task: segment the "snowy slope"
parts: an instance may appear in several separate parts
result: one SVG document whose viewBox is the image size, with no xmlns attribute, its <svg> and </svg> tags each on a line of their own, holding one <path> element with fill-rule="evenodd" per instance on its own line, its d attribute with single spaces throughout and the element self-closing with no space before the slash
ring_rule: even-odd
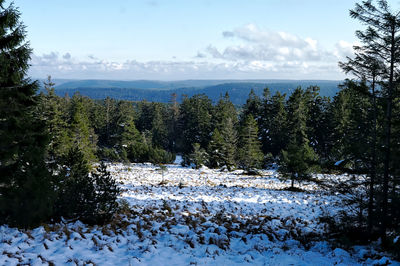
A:
<svg viewBox="0 0 400 266">
<path fill-rule="evenodd" d="M 376 265 L 388 263 L 399 266 L 400 263 L 390 260 L 370 247 L 356 247 L 348 251 L 332 247 L 326 242 L 315 242 L 325 231 L 326 225 L 318 221 L 320 217 L 327 214 L 334 215 L 338 212 L 343 196 L 332 195 L 312 184 L 301 184 L 305 192 L 291 192 L 282 190 L 291 184 L 279 180 L 275 171 L 263 171 L 261 176 L 244 176 L 240 170 L 230 173 L 207 169 L 195 170 L 172 165 L 163 173 L 155 165 L 115 164 L 108 168 L 121 184 L 122 191 L 121 198 L 131 208 L 108 225 L 103 227 L 90 227 L 78 222 L 42 226 L 33 230 L 25 231 L 0 225 L 0 265 L 14 265 L 19 263 L 69 265 L 95 264 L 100 265 L 303 265 Z M 330 178 L 347 178 L 344 176 L 334 177 Z"/>
</svg>

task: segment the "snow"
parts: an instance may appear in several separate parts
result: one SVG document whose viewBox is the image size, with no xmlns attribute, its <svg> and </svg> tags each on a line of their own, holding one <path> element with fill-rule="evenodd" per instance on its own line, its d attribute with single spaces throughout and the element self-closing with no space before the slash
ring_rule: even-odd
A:
<svg viewBox="0 0 400 266">
<path fill-rule="evenodd" d="M 21 230 L 4 225 L 0 227 L 0 265 L 30 264 L 81 265 L 87 264 L 106 265 L 300 265 L 381 265 L 385 264 L 400 265 L 400 263 L 382 255 L 371 247 L 357 246 L 349 250 L 341 249 L 321 240 L 320 236 L 326 231 L 327 225 L 319 221 L 320 217 L 327 214 L 334 215 L 340 211 L 341 202 L 345 196 L 330 194 L 312 183 L 301 184 L 302 192 L 292 192 L 284 190 L 290 186 L 290 181 L 282 181 L 275 170 L 262 170 L 260 176 L 245 176 L 242 171 L 227 172 L 204 168 L 196 170 L 175 165 L 168 165 L 163 177 L 158 167 L 147 164 L 109 164 L 108 168 L 121 185 L 122 192 L 119 200 L 124 201 L 131 207 L 106 226 L 89 226 L 79 222 L 65 222 L 41 226 L 32 230 Z M 329 176 L 317 175 L 317 179 L 347 180 L 349 176 Z"/>
</svg>

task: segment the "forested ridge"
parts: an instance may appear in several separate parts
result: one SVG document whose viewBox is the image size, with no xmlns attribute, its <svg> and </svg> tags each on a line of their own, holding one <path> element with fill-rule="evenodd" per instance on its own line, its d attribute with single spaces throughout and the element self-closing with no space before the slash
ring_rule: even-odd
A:
<svg viewBox="0 0 400 266">
<path fill-rule="evenodd" d="M 317 80 L 219 80 L 197 80 L 161 82 L 153 81 L 118 81 L 96 80 L 69 81 L 55 80 L 55 91 L 58 96 L 72 95 L 76 92 L 94 99 L 104 99 L 108 97 L 121 100 L 139 101 L 144 100 L 158 102 L 168 103 L 171 94 L 176 93 L 178 102 L 182 102 L 183 95 L 192 96 L 196 94 L 206 94 L 216 104 L 221 94 L 225 94 L 229 90 L 231 102 L 237 106 L 244 104 L 248 93 L 252 90 L 259 96 L 261 96 L 264 88 L 268 87 L 272 93 L 279 92 L 289 94 L 299 86 L 306 88 L 310 86 L 319 86 L 321 89 L 320 95 L 332 97 L 338 92 L 338 86 L 341 81 Z M 44 90 L 43 85 L 40 89 Z"/>
<path fill-rule="evenodd" d="M 380 239 L 388 248 L 398 252 L 400 242 L 393 241 L 393 237 L 400 227 L 400 161 L 400 97 L 399 92 L 400 76 L 400 15 L 391 11 L 386 1 L 363 1 L 350 11 L 351 16 L 367 25 L 366 30 L 356 32 L 361 44 L 355 47 L 355 56 L 338 64 L 345 72 L 355 76 L 341 83 L 340 90 L 332 97 L 321 96 L 318 86 L 298 87 L 288 94 L 277 91 L 272 93 L 267 86 L 260 97 L 252 90 L 243 105 L 233 105 L 228 90 L 214 102 L 205 94 L 183 95 L 171 94 L 169 102 L 127 101 L 110 98 L 94 99 L 76 93 L 72 95 L 58 96 L 50 76 L 44 84 L 44 90 L 38 93 L 39 83 L 26 77 L 31 51 L 26 40 L 25 26 L 19 21 L 20 13 L 14 6 L 4 7 L 4 0 L 0 0 L 0 163 L 0 222 L 25 228 L 36 226 L 44 222 L 66 220 L 80 220 L 92 224 L 107 223 L 121 208 L 116 201 L 121 189 L 107 170 L 105 162 L 142 163 L 148 162 L 160 166 L 174 162 L 176 155 L 182 156 L 182 165 L 197 168 L 205 166 L 226 171 L 241 169 L 248 175 L 258 175 L 261 168 L 278 167 L 281 179 L 291 180 L 290 191 L 300 191 L 298 184 L 305 181 L 314 181 L 336 193 L 347 193 L 354 196 L 349 203 L 358 209 L 356 217 L 343 212 L 339 223 L 327 217 L 330 229 L 339 238 L 345 236 L 353 239 L 367 241 Z M 334 184 L 315 179 L 317 173 L 346 173 L 353 176 L 352 181 Z"/>
</svg>

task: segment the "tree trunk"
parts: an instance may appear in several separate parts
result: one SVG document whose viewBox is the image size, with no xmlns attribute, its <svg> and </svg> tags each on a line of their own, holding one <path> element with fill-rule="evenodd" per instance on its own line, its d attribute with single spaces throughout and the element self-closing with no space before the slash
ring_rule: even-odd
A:
<svg viewBox="0 0 400 266">
<path fill-rule="evenodd" d="M 391 149 L 391 141 L 392 107 L 392 101 L 394 85 L 393 79 L 394 80 L 395 42 L 395 25 L 392 26 L 391 41 L 391 50 L 390 71 L 388 91 L 387 100 L 386 123 L 385 138 L 385 147 L 384 170 L 383 187 L 382 220 L 381 235 L 383 240 L 386 241 L 386 232 L 388 221 L 388 189 L 390 169 Z"/>
<path fill-rule="evenodd" d="M 376 176 L 376 152 L 377 130 L 377 126 L 376 128 L 377 120 L 377 109 L 376 105 L 375 84 L 375 77 L 373 77 L 372 84 L 372 91 L 373 113 L 373 134 L 372 155 L 371 176 L 370 175 L 369 191 L 368 214 L 368 224 L 367 226 L 369 234 L 371 238 L 372 233 L 373 221 L 374 217 L 373 213 L 374 193 L 374 188 Z"/>
</svg>

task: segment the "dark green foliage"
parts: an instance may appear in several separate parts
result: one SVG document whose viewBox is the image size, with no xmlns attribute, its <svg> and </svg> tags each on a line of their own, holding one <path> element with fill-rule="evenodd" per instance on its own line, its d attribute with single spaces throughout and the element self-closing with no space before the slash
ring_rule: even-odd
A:
<svg viewBox="0 0 400 266">
<path fill-rule="evenodd" d="M 287 102 L 287 113 L 291 115 L 287 118 L 287 131 L 289 143 L 287 147 L 282 151 L 280 168 L 279 170 L 284 177 L 285 178 L 291 179 L 291 187 L 294 188 L 294 181 L 297 181 L 301 182 L 310 178 L 310 174 L 317 163 L 318 157 L 310 145 L 308 133 L 310 132 L 307 126 L 307 118 L 314 118 L 309 113 L 312 105 L 317 94 L 316 88 L 310 88 L 305 91 L 298 87 L 289 98 Z"/>
<path fill-rule="evenodd" d="M 63 165 L 58 176 L 59 181 L 58 194 L 56 205 L 57 216 L 63 217 L 67 219 L 79 219 L 85 222 L 92 223 L 102 222 L 108 219 L 116 211 L 117 207 L 116 201 L 119 190 L 115 182 L 112 178 L 109 172 L 107 172 L 105 164 L 101 163 L 98 169 L 90 174 L 88 162 L 85 159 L 84 153 L 80 151 L 78 147 L 70 148 L 70 150 L 63 160 Z"/>
<path fill-rule="evenodd" d="M 26 36 L 25 28 L 20 21 L 20 12 L 12 5 L 5 7 L 5 0 L 0 0 L 0 221 L 25 227 L 35 225 L 49 218 L 52 213 L 52 203 L 54 196 L 52 178 L 45 164 L 45 150 L 48 143 L 48 138 L 44 121 L 40 120 L 37 112 L 38 108 L 36 92 L 38 87 L 36 82 L 31 81 L 25 77 L 28 69 L 31 50 L 25 40 Z"/>
<path fill-rule="evenodd" d="M 125 102 L 120 102 L 117 107 L 117 101 L 108 97 L 102 101 L 102 104 L 97 104 L 93 115 L 95 123 L 95 130 L 99 137 L 99 146 L 106 147 L 111 147 L 116 143 L 115 136 L 118 124 L 122 114 L 123 117 L 131 115 L 128 108 L 123 108 Z M 125 116 L 124 111 L 128 113 Z M 125 109 L 123 111 L 120 109 Z"/>
<path fill-rule="evenodd" d="M 235 127 L 235 125 L 231 118 L 227 118 L 227 119 L 224 124 L 225 126 L 221 129 L 221 134 L 223 141 L 221 149 L 223 156 L 222 165 L 226 167 L 228 171 L 229 171 L 236 167 L 236 158 L 237 148 L 238 136 L 237 131 Z"/>
<path fill-rule="evenodd" d="M 221 130 L 224 128 L 227 121 L 230 120 L 233 125 L 236 126 L 238 122 L 238 118 L 236 109 L 235 107 L 230 100 L 230 96 L 227 92 L 224 96 L 220 98 L 214 109 L 213 118 L 212 118 L 214 126 Z"/>
<path fill-rule="evenodd" d="M 291 94 L 287 102 L 287 113 L 291 115 L 287 118 L 287 131 L 289 135 L 289 142 L 294 143 L 301 145 L 307 143 L 308 145 L 309 141 L 307 134 L 307 122 L 308 108 L 306 100 L 304 96 L 304 90 L 299 87 Z"/>
<path fill-rule="evenodd" d="M 85 158 L 84 153 L 77 147 L 72 147 L 62 161 L 62 168 L 59 172 L 58 177 L 59 180 L 58 197 L 56 204 L 57 215 L 62 216 L 67 219 L 76 218 L 82 218 L 84 219 L 92 216 L 92 209 L 94 204 L 92 200 L 94 197 L 94 191 L 93 186 L 89 177 L 90 170 L 88 162 Z"/>
<path fill-rule="evenodd" d="M 260 135 L 262 142 L 262 146 L 264 154 L 271 153 L 274 157 L 280 155 L 281 150 L 285 148 L 287 144 L 288 139 L 287 126 L 287 112 L 285 106 L 285 100 L 286 96 L 284 93 L 283 95 L 278 92 L 273 96 L 271 97 L 268 89 L 265 89 L 261 112 L 260 129 Z"/>
<path fill-rule="evenodd" d="M 85 160 L 89 162 L 96 160 L 96 155 L 95 157 L 97 146 L 96 147 L 97 140 L 97 136 L 94 132 L 94 130 L 90 123 L 89 114 L 89 108 L 87 99 L 75 94 L 71 101 L 71 114 L 70 131 L 70 136 L 73 141 L 74 145 L 78 146 L 81 151 L 83 152 Z"/>
<path fill-rule="evenodd" d="M 193 152 L 188 156 L 189 164 L 193 164 L 195 169 L 199 169 L 200 168 L 207 163 L 207 158 L 208 156 L 205 150 L 202 148 L 201 147 L 199 143 L 194 143 L 193 146 Z"/>
<path fill-rule="evenodd" d="M 105 160 L 113 162 L 117 162 L 123 160 L 121 161 L 125 161 L 127 160 L 127 156 L 126 149 L 125 149 L 120 153 L 118 153 L 116 149 L 112 148 L 104 147 L 98 149 L 97 157 L 101 160 Z"/>
<path fill-rule="evenodd" d="M 214 168 L 220 168 L 223 164 L 224 159 L 224 155 L 222 151 L 222 148 L 224 144 L 224 140 L 221 135 L 218 129 L 216 128 L 212 134 L 212 136 L 208 147 L 209 161 L 209 167 Z"/>
<path fill-rule="evenodd" d="M 46 128 L 48 129 L 48 133 L 50 137 L 50 141 L 48 149 L 48 160 L 54 164 L 59 158 L 67 153 L 72 144 L 72 140 L 69 135 L 68 118 L 67 105 L 64 98 L 60 98 L 55 94 L 54 85 L 49 75 L 47 82 L 44 83 L 46 94 L 41 93 L 39 99 L 39 116 L 46 124 Z"/>
<path fill-rule="evenodd" d="M 308 144 L 300 144 L 292 143 L 288 145 L 287 150 L 283 150 L 282 153 L 281 165 L 280 166 L 279 171 L 282 175 L 284 179 L 290 179 L 292 189 L 294 186 L 294 182 L 297 181 L 299 182 L 309 180 L 312 172 L 317 164 L 318 157 L 313 150 Z"/>
<path fill-rule="evenodd" d="M 261 168 L 263 164 L 263 154 L 261 150 L 261 144 L 258 138 L 258 128 L 256 120 L 254 119 L 252 115 L 247 115 L 242 123 L 242 127 L 240 131 L 239 145 L 238 154 L 238 163 L 239 167 L 249 172 L 250 171 Z"/>
<path fill-rule="evenodd" d="M 163 149 L 155 147 L 150 147 L 147 161 L 152 163 L 153 164 L 164 164 L 173 163 L 175 159 L 175 155 Z"/>
<path fill-rule="evenodd" d="M 155 147 L 162 148 L 164 149 L 167 148 L 169 143 L 168 138 L 168 131 L 166 121 L 167 119 L 162 114 L 167 112 L 161 110 L 164 106 L 160 104 L 156 104 L 154 108 L 154 113 L 152 121 L 151 130 L 152 138 L 152 142 Z"/>
<path fill-rule="evenodd" d="M 356 106 L 350 113 L 350 128 L 354 131 L 349 134 L 353 139 L 343 145 L 351 149 L 343 152 L 348 156 L 348 151 L 353 156 L 354 166 L 358 171 L 369 176 L 368 209 L 368 232 L 372 237 L 374 228 L 378 227 L 384 243 L 387 235 L 387 229 L 399 227 L 398 219 L 396 224 L 396 213 L 390 204 L 400 197 L 397 186 L 397 166 L 392 165 L 396 160 L 393 155 L 397 153 L 394 133 L 396 124 L 399 119 L 399 115 L 396 105 L 399 99 L 398 88 L 398 75 L 400 67 L 399 53 L 400 47 L 400 21 L 399 12 L 392 11 L 387 0 L 365 1 L 357 3 L 354 9 L 350 11 L 350 15 L 368 27 L 364 30 L 357 30 L 356 34 L 362 44 L 354 47 L 355 53 L 354 58 L 347 58 L 347 62 L 338 63 L 346 73 L 350 73 L 357 77 L 356 81 L 347 84 L 349 96 L 348 102 L 350 106 Z M 381 117 L 381 107 L 385 114 Z M 357 104 L 351 102 L 357 100 Z"/>
<path fill-rule="evenodd" d="M 130 153 L 126 151 L 133 149 L 131 148 L 133 147 L 141 144 L 145 144 L 143 142 L 143 138 L 139 131 L 136 129 L 135 124 L 132 118 L 126 118 L 128 119 L 124 121 L 122 120 L 121 119 L 117 125 L 117 142 L 115 146 L 120 154 L 120 158 L 124 160 L 128 159 L 127 154 Z M 130 157 L 132 158 L 131 154 Z"/>
<path fill-rule="evenodd" d="M 236 110 L 232 103 L 230 102 L 228 93 L 222 98 L 221 98 L 215 108 L 213 119 L 215 127 L 214 131 L 211 138 L 208 148 L 209 160 L 208 162 L 210 167 L 217 168 L 224 167 L 230 171 L 236 166 L 236 159 L 237 133 L 236 127 L 237 123 L 237 117 Z"/>
<path fill-rule="evenodd" d="M 145 142 L 137 142 L 127 147 L 127 158 L 132 162 L 138 163 L 142 163 L 149 162 L 155 164 L 163 164 L 172 163 L 175 159 L 175 155 L 165 150 L 160 148 L 154 147 Z"/>
<path fill-rule="evenodd" d="M 94 217 L 93 222 L 105 221 L 109 220 L 118 208 L 117 197 L 120 191 L 115 180 L 112 178 L 111 174 L 107 170 L 106 164 L 102 161 L 96 170 L 91 173 L 91 178 L 94 185 L 95 195 L 94 201 L 95 201 Z"/>
<path fill-rule="evenodd" d="M 206 148 L 210 139 L 210 136 L 213 129 L 212 122 L 212 115 L 213 107 L 211 101 L 207 96 L 203 95 L 196 95 L 192 97 L 184 99 L 180 107 L 179 131 L 180 137 L 179 143 L 179 147 L 182 152 L 187 155 L 192 152 L 192 143 L 199 143 L 202 148 Z"/>
<path fill-rule="evenodd" d="M 271 152 L 272 148 L 272 145 L 271 130 L 273 126 L 273 119 L 275 115 L 273 112 L 272 107 L 272 101 L 270 92 L 269 88 L 265 88 L 264 90 L 260 111 L 260 128 L 259 126 L 260 132 L 260 136 L 262 144 L 262 149 L 264 153 L 265 154 Z"/>
<path fill-rule="evenodd" d="M 213 133 L 208 149 L 209 159 L 209 166 L 213 168 L 218 168 L 225 167 L 228 171 L 233 170 L 236 166 L 236 161 L 237 139 L 237 133 L 235 129 L 231 119 L 227 118 L 225 125 L 221 130 L 221 132 L 216 128 Z"/>
<path fill-rule="evenodd" d="M 261 120 L 261 102 L 260 98 L 256 95 L 253 89 L 250 92 L 245 104 L 243 106 L 242 113 L 241 111 L 240 118 L 241 126 L 243 126 L 243 123 L 249 115 L 253 116 L 253 118 L 258 122 L 256 123 L 261 123 L 260 118 Z"/>
</svg>

